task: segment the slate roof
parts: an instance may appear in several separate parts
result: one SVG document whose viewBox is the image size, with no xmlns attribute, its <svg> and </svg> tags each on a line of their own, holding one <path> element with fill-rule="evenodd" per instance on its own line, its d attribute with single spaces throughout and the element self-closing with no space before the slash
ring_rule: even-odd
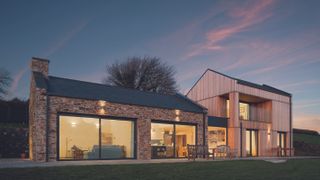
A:
<svg viewBox="0 0 320 180">
<path fill-rule="evenodd" d="M 104 100 L 109 102 L 125 104 L 146 106 L 151 107 L 171 109 L 177 109 L 190 112 L 202 113 L 206 111 L 206 108 L 203 107 L 184 96 L 180 94 L 171 95 L 167 95 L 156 93 L 142 91 L 125 88 L 106 85 L 102 84 L 87 82 L 76 80 L 50 76 L 46 79 L 41 73 L 33 72 L 37 88 L 43 88 L 47 89 L 47 95 L 66 97 L 83 99 L 94 100 Z"/>
</svg>

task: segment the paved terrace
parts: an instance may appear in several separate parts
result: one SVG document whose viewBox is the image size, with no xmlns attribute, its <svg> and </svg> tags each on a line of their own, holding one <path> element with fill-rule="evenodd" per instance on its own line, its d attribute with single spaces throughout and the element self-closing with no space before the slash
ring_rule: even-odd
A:
<svg viewBox="0 0 320 180">
<path fill-rule="evenodd" d="M 65 161 L 43 162 L 36 162 L 26 159 L 0 159 L 0 168 L 20 168 L 41 167 L 45 167 L 68 166 L 75 166 L 98 165 L 109 165 L 132 164 L 145 164 L 168 163 L 190 163 L 194 162 L 193 160 L 181 159 L 163 159 L 141 160 L 95 160 L 73 161 Z M 205 162 L 222 161 L 226 161 L 249 160 L 262 160 L 273 163 L 283 163 L 290 159 L 319 159 L 320 161 L 320 156 L 310 156 L 302 157 L 261 157 L 239 158 L 235 158 L 229 159 L 221 158 L 213 160 L 212 159 L 206 160 L 208 159 L 196 159 L 196 162 Z"/>
</svg>

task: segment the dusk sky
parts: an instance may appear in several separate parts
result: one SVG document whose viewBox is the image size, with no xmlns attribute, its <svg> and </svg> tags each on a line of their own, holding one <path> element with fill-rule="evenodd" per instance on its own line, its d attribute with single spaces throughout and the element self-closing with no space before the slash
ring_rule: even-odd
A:
<svg viewBox="0 0 320 180">
<path fill-rule="evenodd" d="M 177 72 L 176 77 L 181 93 L 185 94 L 208 67 L 231 76 L 261 84 L 268 84 L 293 94 L 294 128 L 305 128 L 320 131 L 320 0 L 259 0 L 252 1 L 246 0 L 240 1 L 186 0 L 124 1 L 120 0 L 114 1 L 109 0 L 101 1 L 46 1 L 0 0 L 0 68 L 5 68 L 11 73 L 13 80 L 8 99 L 15 97 L 28 99 L 30 75 L 29 63 L 32 56 L 50 59 L 50 75 L 89 81 L 100 82 L 105 76 L 105 66 L 116 61 L 121 61 L 131 56 L 157 56 L 176 68 Z"/>
</svg>

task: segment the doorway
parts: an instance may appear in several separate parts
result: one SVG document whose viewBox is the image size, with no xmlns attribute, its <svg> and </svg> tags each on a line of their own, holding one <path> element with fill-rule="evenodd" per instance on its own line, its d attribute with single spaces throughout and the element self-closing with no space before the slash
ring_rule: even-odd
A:
<svg viewBox="0 0 320 180">
<path fill-rule="evenodd" d="M 258 156 L 258 131 L 256 130 L 255 130 L 250 129 L 246 130 L 246 152 L 247 156 L 252 157 Z"/>
</svg>

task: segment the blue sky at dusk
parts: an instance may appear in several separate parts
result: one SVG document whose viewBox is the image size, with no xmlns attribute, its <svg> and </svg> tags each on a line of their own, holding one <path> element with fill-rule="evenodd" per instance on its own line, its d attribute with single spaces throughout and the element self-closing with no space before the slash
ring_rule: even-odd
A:
<svg viewBox="0 0 320 180">
<path fill-rule="evenodd" d="M 30 75 L 29 62 L 32 56 L 50 59 L 50 75 L 96 82 L 101 82 L 105 74 L 104 69 L 107 64 L 123 60 L 131 56 L 157 56 L 171 65 L 175 66 L 177 71 L 176 77 L 181 92 L 185 94 L 206 69 L 210 68 L 235 77 L 262 84 L 267 84 L 289 92 L 293 94 L 294 127 L 313 129 L 320 132 L 320 0 L 251 0 L 236 1 L 191 0 L 132 1 L 128 0 L 106 1 L 45 1 L 1 0 L 0 5 L 0 67 L 9 70 L 13 78 L 8 99 L 15 97 L 27 99 L 29 86 Z"/>
</svg>

